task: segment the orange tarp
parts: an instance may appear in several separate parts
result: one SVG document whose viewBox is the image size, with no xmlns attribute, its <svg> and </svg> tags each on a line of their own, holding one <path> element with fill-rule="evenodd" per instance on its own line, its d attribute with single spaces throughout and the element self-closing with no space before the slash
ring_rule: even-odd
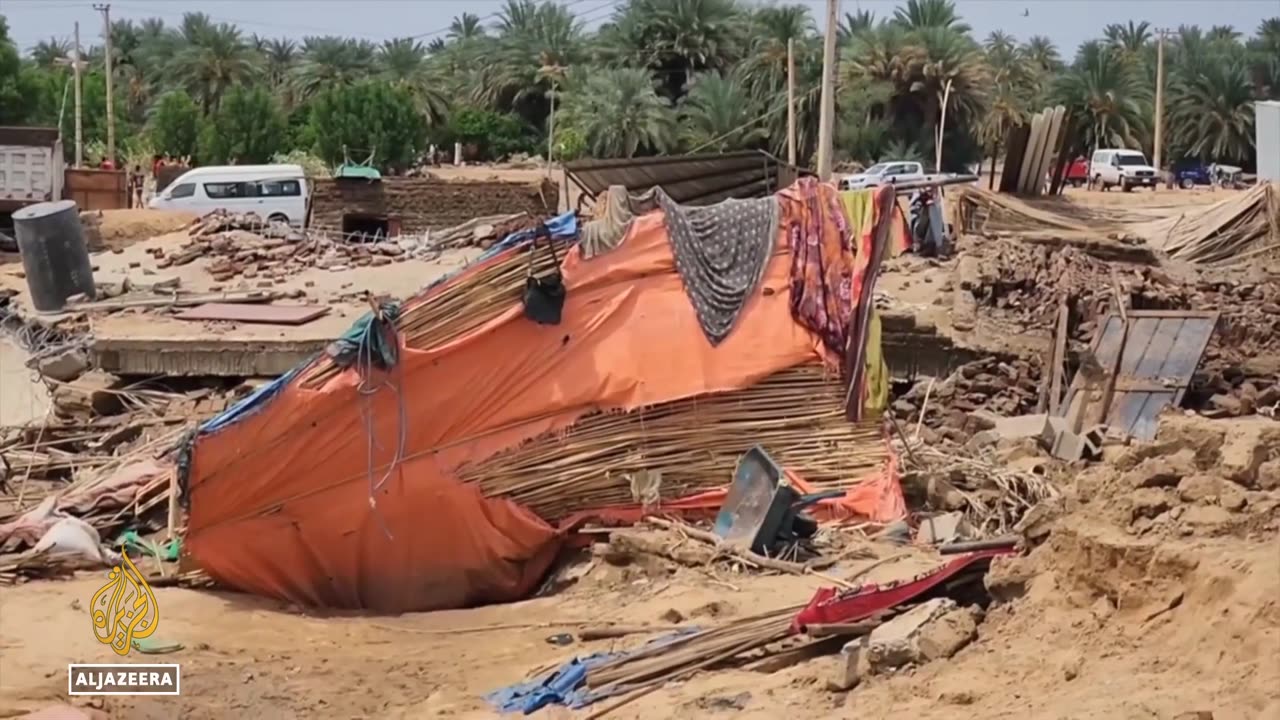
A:
<svg viewBox="0 0 1280 720">
<path fill-rule="evenodd" d="M 399 611 L 433 609 L 516 599 L 531 591 L 558 548 L 557 531 L 525 508 L 505 500 L 484 498 L 476 487 L 456 481 L 455 470 L 600 410 L 630 410 L 687 397 L 747 387 L 784 368 L 823 360 L 817 340 L 791 319 L 788 288 L 790 260 L 781 234 L 759 290 L 747 303 L 732 333 L 716 348 L 704 336 L 676 271 L 660 211 L 638 218 L 619 248 L 585 261 L 574 248 L 562 265 L 567 292 L 562 325 L 542 327 L 524 318 L 518 305 L 481 327 L 427 352 L 402 348 L 399 366 L 374 381 L 387 384 L 375 393 L 361 394 L 357 372 L 349 369 L 316 391 L 291 383 L 254 413 L 196 440 L 190 475 L 190 517 L 186 548 L 213 578 L 244 590 L 307 604 Z M 404 312 L 432 297 L 430 292 L 407 303 Z M 371 433 L 376 442 L 371 461 L 367 443 Z"/>
</svg>

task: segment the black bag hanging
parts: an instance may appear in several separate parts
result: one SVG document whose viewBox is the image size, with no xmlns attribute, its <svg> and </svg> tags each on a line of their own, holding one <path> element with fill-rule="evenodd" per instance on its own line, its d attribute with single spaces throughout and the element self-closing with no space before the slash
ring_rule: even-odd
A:
<svg viewBox="0 0 1280 720">
<path fill-rule="evenodd" d="M 545 225 L 539 225 L 531 244 L 527 278 L 523 298 L 524 313 L 527 318 L 541 325 L 558 325 L 561 320 L 566 291 L 559 268 L 559 262 L 550 233 Z M 534 276 L 534 267 L 539 239 L 545 239 L 554 263 L 554 269 L 541 277 Z"/>
</svg>

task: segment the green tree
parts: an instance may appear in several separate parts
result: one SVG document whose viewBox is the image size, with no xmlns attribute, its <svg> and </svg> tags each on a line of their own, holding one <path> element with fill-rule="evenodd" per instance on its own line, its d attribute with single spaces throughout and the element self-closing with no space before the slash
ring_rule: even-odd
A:
<svg viewBox="0 0 1280 720">
<path fill-rule="evenodd" d="M 748 44 L 748 18 L 734 0 L 629 0 L 615 15 L 614 22 L 604 29 L 604 43 L 613 64 L 649 67 L 663 84 L 666 94 L 673 99 L 680 97 L 694 73 L 706 70 L 724 70 L 741 58 Z"/>
<path fill-rule="evenodd" d="M 1087 148 L 1110 147 L 1138 147 L 1144 134 L 1145 122 L 1144 102 L 1149 94 L 1137 71 L 1113 48 L 1096 41 L 1082 45 L 1074 66 L 1058 79 L 1056 98 L 1073 111 L 1081 113 L 1088 121 L 1083 131 Z"/>
<path fill-rule="evenodd" d="M 961 21 L 954 4 L 951 0 L 908 0 L 905 4 L 895 11 L 894 22 L 912 30 L 931 28 L 950 30 L 958 34 L 967 35 L 971 29 L 969 25 Z"/>
<path fill-rule="evenodd" d="M 206 116 L 218 112 L 223 97 L 230 89 L 248 82 L 258 74 L 258 57 L 237 28 L 227 24 L 208 24 L 201 14 L 189 14 L 184 21 L 184 34 L 190 33 L 192 41 L 173 58 L 172 70 L 193 97 L 197 98 Z"/>
<path fill-rule="evenodd" d="M 186 156 L 194 156 L 198 154 L 201 128 L 201 116 L 199 107 L 185 91 L 175 90 L 167 93 L 160 98 L 151 113 L 148 125 L 149 133 L 155 152 L 177 157 Z"/>
<path fill-rule="evenodd" d="M 333 163 L 341 162 L 347 153 L 354 157 L 372 152 L 375 164 L 384 169 L 401 170 L 413 166 L 426 147 L 427 125 L 419 114 L 416 100 L 409 89 L 383 81 L 366 81 L 347 86 L 340 86 L 324 91 L 315 98 L 311 112 L 311 126 L 314 133 L 317 151 L 322 158 Z"/>
<path fill-rule="evenodd" d="M 1256 153 L 1254 100 L 1248 69 L 1242 59 L 1212 64 L 1204 73 L 1178 78 L 1171 86 L 1169 112 L 1172 144 L 1183 149 L 1184 154 L 1206 161 L 1244 164 L 1250 162 Z"/>
<path fill-rule="evenodd" d="M 0 123 L 18 124 L 30 110 L 25 109 L 26 101 L 19 86 L 19 78 L 21 67 L 21 60 L 15 44 L 10 38 L 7 20 L 0 15 Z"/>
<path fill-rule="evenodd" d="M 594 70 L 571 76 L 563 110 L 557 119 L 564 129 L 580 134 L 589 152 L 596 157 L 632 157 L 641 152 L 663 152 L 675 146 L 676 125 L 674 113 L 667 103 L 656 94 L 651 76 L 644 70 L 633 68 Z"/>
<path fill-rule="evenodd" d="M 689 92 L 680 102 L 680 113 L 685 149 L 691 152 L 726 152 L 757 146 L 768 137 L 768 131 L 759 121 L 759 112 L 748 89 L 736 77 L 707 73 L 697 76 Z"/>
<path fill-rule="evenodd" d="M 457 142 L 470 149 L 478 160 L 498 160 L 514 153 L 536 151 L 539 140 L 517 116 L 472 108 L 466 108 L 451 115 L 445 136 L 448 143 Z"/>
<path fill-rule="evenodd" d="M 304 38 L 300 59 L 295 68 L 294 76 L 295 88 L 299 99 L 305 100 L 328 88 L 355 84 L 369 77 L 376 67 L 374 47 L 369 44 L 333 36 Z"/>
<path fill-rule="evenodd" d="M 39 68 L 51 69 L 57 66 L 59 61 L 66 61 L 70 56 L 72 45 L 71 41 L 65 38 L 51 37 L 50 39 L 40 41 L 30 50 L 30 58 Z"/>
<path fill-rule="evenodd" d="M 268 162 L 273 154 L 281 151 L 286 137 L 286 123 L 284 114 L 274 96 L 263 86 L 236 86 L 226 94 L 213 116 L 203 129 L 200 140 L 200 157 L 202 161 L 214 164 L 236 163 L 247 164 Z"/>
</svg>

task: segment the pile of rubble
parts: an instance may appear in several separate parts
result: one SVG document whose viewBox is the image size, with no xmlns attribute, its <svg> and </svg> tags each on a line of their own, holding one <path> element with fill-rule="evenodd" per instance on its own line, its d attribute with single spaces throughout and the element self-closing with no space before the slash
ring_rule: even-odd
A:
<svg viewBox="0 0 1280 720">
<path fill-rule="evenodd" d="M 189 241 L 174 249 L 154 248 L 149 249 L 159 268 L 185 265 L 201 258 L 210 258 L 209 271 L 216 281 L 224 282 L 239 278 L 246 280 L 259 279 L 258 285 L 264 287 L 283 282 L 286 278 L 313 267 L 338 272 L 354 267 L 381 266 L 412 259 L 434 259 L 445 250 L 466 247 L 486 248 L 508 234 L 531 227 L 533 220 L 525 213 L 477 219 L 456 227 L 420 236 L 403 236 L 395 238 L 371 238 L 358 234 L 333 234 L 321 231 L 302 231 L 281 222 L 263 222 L 254 214 L 236 215 L 216 213 L 195 222 L 188 231 Z"/>
<path fill-rule="evenodd" d="M 1216 417 L 1260 414 L 1274 417 L 1280 406 L 1280 361 L 1270 360 L 1280 356 L 1280 283 L 1245 278 L 1222 271 L 1197 270 L 1185 281 L 1158 266 L 1107 262 L 1079 249 L 988 238 L 980 243 L 968 243 L 958 261 L 953 283 L 956 297 L 952 315 L 958 330 L 972 329 L 979 313 L 997 318 L 1010 327 L 1053 335 L 1060 305 L 1068 307 L 1068 352 L 1077 356 L 1093 343 L 1105 317 L 1115 310 L 1118 300 L 1132 310 L 1210 310 L 1219 312 L 1219 321 L 1183 405 Z M 1040 384 L 1040 362 L 1005 363 L 1005 374 L 967 368 L 958 380 L 970 380 L 969 386 L 942 387 L 941 401 L 960 411 L 989 410 L 1000 415 L 1023 414 L 1036 404 L 1031 397 Z M 908 416 L 921 399 L 922 388 L 913 388 L 901 408 Z M 1003 378 L 1021 392 L 992 388 L 991 381 Z M 961 418 L 956 414 L 950 426 L 962 429 Z M 939 427 L 937 417 L 925 419 L 928 426 Z M 947 401 L 958 390 L 959 405 Z"/>
<path fill-rule="evenodd" d="M 927 379 L 916 382 L 908 391 L 893 402 L 892 409 L 897 417 L 918 425 L 923 414 L 923 427 L 933 431 L 943 438 L 962 444 L 973 434 L 993 428 L 995 416 L 1006 417 L 1036 412 L 1042 389 L 1040 366 L 1032 361 L 1016 359 L 1007 362 L 994 358 L 985 358 L 961 366 L 947 378 L 941 380 Z"/>
</svg>

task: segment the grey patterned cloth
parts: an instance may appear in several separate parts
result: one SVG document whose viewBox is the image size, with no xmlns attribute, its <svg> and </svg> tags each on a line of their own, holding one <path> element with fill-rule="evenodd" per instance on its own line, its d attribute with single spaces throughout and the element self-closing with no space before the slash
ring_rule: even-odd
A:
<svg viewBox="0 0 1280 720">
<path fill-rule="evenodd" d="M 658 189 L 657 202 L 663 211 L 676 266 L 704 333 L 713 346 L 718 344 L 730 333 L 743 306 L 759 285 L 777 240 L 780 218 L 780 207 L 775 197 L 744 200 L 730 199 L 709 207 L 681 207 Z"/>
</svg>

